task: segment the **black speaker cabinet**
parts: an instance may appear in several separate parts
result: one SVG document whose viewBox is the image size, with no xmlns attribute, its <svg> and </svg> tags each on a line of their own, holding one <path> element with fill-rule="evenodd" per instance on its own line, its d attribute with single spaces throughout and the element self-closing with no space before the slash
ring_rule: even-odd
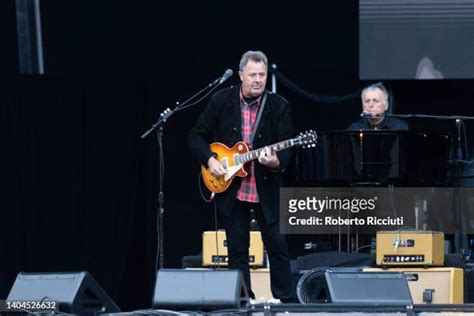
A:
<svg viewBox="0 0 474 316">
<path fill-rule="evenodd" d="M 390 268 L 385 270 L 378 268 L 367 268 L 363 271 L 395 272 L 401 272 L 405 274 L 412 297 L 415 304 L 462 304 L 464 301 L 464 280 L 463 269 L 457 268 L 448 268 L 444 267 L 440 268 L 404 267 L 398 268 Z"/>
<path fill-rule="evenodd" d="M 8 296 L 7 300 L 26 301 L 54 301 L 58 303 L 59 307 L 59 311 L 76 314 L 110 312 L 121 312 L 117 306 L 92 277 L 88 272 L 67 272 L 45 273 L 22 273 L 18 275 Z"/>
<path fill-rule="evenodd" d="M 363 304 L 404 305 L 412 305 L 412 299 L 405 275 L 400 272 L 340 272 L 328 270 L 325 275 L 331 302 L 336 303 Z"/>
<path fill-rule="evenodd" d="M 200 269 L 196 270 L 163 269 L 158 271 L 156 281 L 153 304 L 153 308 L 157 309 L 178 310 L 210 310 L 233 309 L 242 308 L 248 301 L 248 293 L 241 272 L 236 270 L 217 271 Z"/>
</svg>

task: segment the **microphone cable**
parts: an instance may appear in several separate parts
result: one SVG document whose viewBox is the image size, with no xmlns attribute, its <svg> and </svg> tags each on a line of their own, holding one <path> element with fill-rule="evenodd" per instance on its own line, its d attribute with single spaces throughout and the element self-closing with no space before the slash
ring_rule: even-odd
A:
<svg viewBox="0 0 474 316">
<path fill-rule="evenodd" d="M 205 94 L 202 97 L 195 101 L 189 104 L 186 104 L 184 107 L 184 103 L 179 109 L 178 107 L 177 111 L 183 110 L 200 102 L 204 99 L 218 87 L 224 82 L 220 83 L 219 83 L 213 87 Z M 196 96 L 202 93 L 205 89 L 209 88 L 209 85 L 207 86 L 196 94 Z M 194 97 L 189 100 L 187 101 L 189 101 L 194 98 Z"/>
</svg>

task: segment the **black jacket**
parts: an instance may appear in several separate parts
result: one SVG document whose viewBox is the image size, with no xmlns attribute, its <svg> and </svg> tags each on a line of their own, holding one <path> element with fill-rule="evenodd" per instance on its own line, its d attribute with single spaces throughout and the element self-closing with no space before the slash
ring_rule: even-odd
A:
<svg viewBox="0 0 474 316">
<path fill-rule="evenodd" d="M 221 90 L 215 93 L 189 134 L 188 143 L 190 150 L 197 158 L 199 163 L 207 167 L 207 161 L 212 155 L 209 149 L 209 145 L 214 142 L 220 142 L 230 147 L 242 139 L 241 122 L 241 111 L 239 95 L 240 85 Z M 283 97 L 267 91 L 268 95 L 265 107 L 255 136 L 253 148 L 256 149 L 291 138 L 292 134 L 292 124 L 289 104 Z M 257 188 L 262 209 L 267 223 L 273 223 L 279 219 L 279 190 L 281 183 L 281 176 L 290 160 L 291 152 L 287 149 L 277 153 L 280 163 L 279 171 L 275 172 L 255 161 L 255 172 Z M 241 181 L 237 176 L 230 187 L 224 192 L 216 194 L 216 202 L 219 211 L 228 217 L 231 213 Z"/>
</svg>

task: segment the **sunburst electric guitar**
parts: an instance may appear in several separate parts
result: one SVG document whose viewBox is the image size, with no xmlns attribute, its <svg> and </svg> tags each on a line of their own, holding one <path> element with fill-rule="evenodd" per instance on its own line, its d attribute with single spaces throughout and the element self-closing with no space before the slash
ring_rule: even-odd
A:
<svg viewBox="0 0 474 316">
<path fill-rule="evenodd" d="M 202 176 L 204 183 L 209 190 L 215 193 L 220 193 L 225 191 L 230 185 L 235 176 L 246 177 L 247 173 L 244 169 L 244 164 L 258 158 L 261 152 L 267 150 L 268 147 L 271 152 L 277 152 L 294 146 L 315 147 L 317 142 L 317 134 L 313 131 L 307 131 L 294 138 L 254 150 L 250 151 L 248 145 L 242 141 L 237 142 L 232 148 L 230 148 L 219 142 L 211 143 L 210 148 L 211 152 L 217 153 L 216 159 L 220 161 L 226 171 L 225 175 L 220 177 L 213 177 L 206 167 L 201 166 Z"/>
</svg>

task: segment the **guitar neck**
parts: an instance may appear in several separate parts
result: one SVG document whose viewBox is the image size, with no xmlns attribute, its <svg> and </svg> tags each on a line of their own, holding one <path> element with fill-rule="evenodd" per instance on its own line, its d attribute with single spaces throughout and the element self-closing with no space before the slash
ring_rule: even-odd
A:
<svg viewBox="0 0 474 316">
<path fill-rule="evenodd" d="M 293 139 L 289 139 L 284 141 L 267 146 L 254 150 L 248 152 L 240 155 L 238 157 L 239 163 L 245 163 L 256 159 L 260 156 L 261 152 L 267 150 L 267 148 L 269 148 L 271 152 L 276 152 L 292 147 L 295 143 Z"/>
</svg>

